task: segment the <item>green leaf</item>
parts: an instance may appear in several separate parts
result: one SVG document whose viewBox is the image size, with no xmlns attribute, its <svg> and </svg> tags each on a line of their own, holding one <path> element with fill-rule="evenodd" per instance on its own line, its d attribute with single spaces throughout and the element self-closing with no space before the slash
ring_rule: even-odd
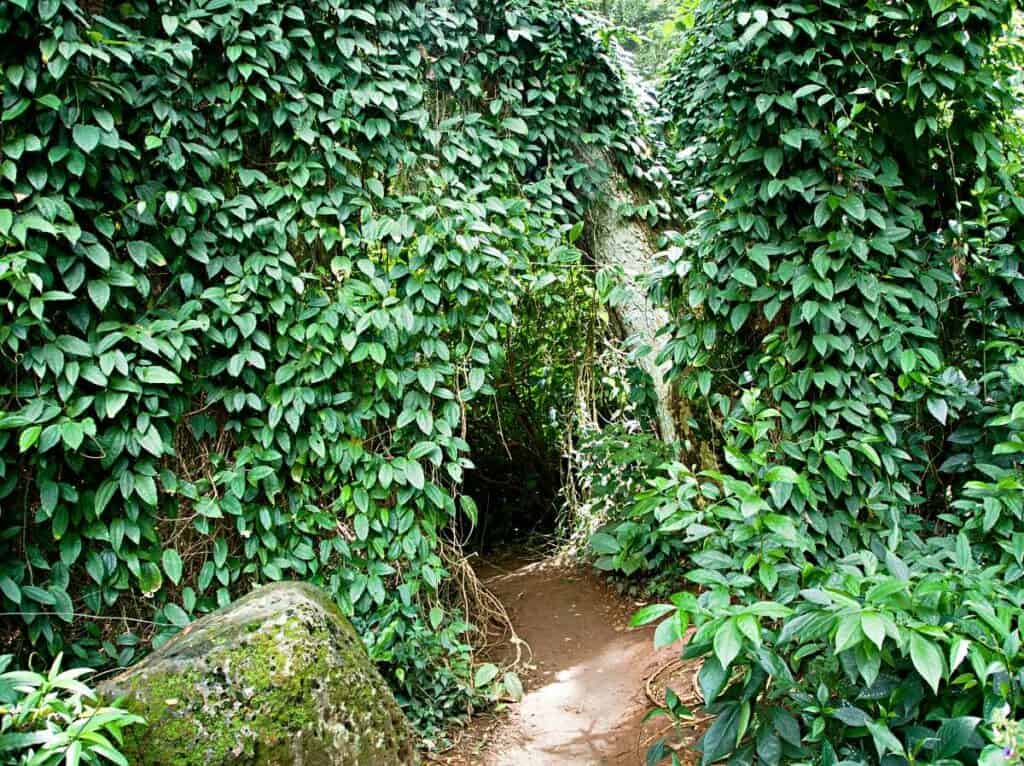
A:
<svg viewBox="0 0 1024 766">
<path fill-rule="evenodd" d="M 57 614 L 58 618 L 67 623 L 72 623 L 74 619 L 74 605 L 70 596 L 65 590 L 51 586 L 49 590 L 54 599 L 54 610 Z"/>
<path fill-rule="evenodd" d="M 88 293 L 95 306 L 101 311 L 106 308 L 108 302 L 110 297 L 110 288 L 108 284 L 101 280 L 93 280 L 88 283 Z"/>
<path fill-rule="evenodd" d="M 953 758 L 968 747 L 981 721 L 978 717 L 965 717 L 946 719 L 940 727 L 937 734 L 938 742 L 935 755 L 940 759 L 946 759 Z"/>
<path fill-rule="evenodd" d="M 82 357 L 88 357 L 92 355 L 92 350 L 89 344 L 77 337 L 65 334 L 58 337 L 56 343 L 59 348 L 66 353 Z"/>
<path fill-rule="evenodd" d="M 57 602 L 52 593 L 37 586 L 29 585 L 24 585 L 21 590 L 22 594 L 35 602 L 44 606 L 52 606 Z"/>
<path fill-rule="evenodd" d="M 505 672 L 503 679 L 503 684 L 506 691 L 510 698 L 517 702 L 521 701 L 524 695 L 524 691 L 522 683 L 518 675 L 513 672 Z"/>
<path fill-rule="evenodd" d="M 438 606 L 434 606 L 430 609 L 429 616 L 429 621 L 432 629 L 436 631 L 440 626 L 444 617 L 444 610 Z"/>
<path fill-rule="evenodd" d="M 773 19 L 770 26 L 788 38 L 791 38 L 795 32 L 793 25 L 783 19 Z"/>
<path fill-rule="evenodd" d="M 21 432 L 19 436 L 18 443 L 20 452 L 25 452 L 37 443 L 42 430 L 41 426 L 36 425 L 28 427 Z"/>
<path fill-rule="evenodd" d="M 838 708 L 833 714 L 834 717 L 849 726 L 860 727 L 868 726 L 872 719 L 864 711 L 856 707 L 847 705 Z"/>
<path fill-rule="evenodd" d="M 928 410 L 939 423 L 945 425 L 948 417 L 948 405 L 945 399 L 937 398 L 929 398 L 926 403 Z"/>
<path fill-rule="evenodd" d="M 721 692 L 728 679 L 728 670 L 722 667 L 716 657 L 710 656 L 704 661 L 698 674 L 698 684 L 705 701 L 709 704 L 713 703 Z"/>
<path fill-rule="evenodd" d="M 741 736 L 741 721 L 744 705 L 735 701 L 721 702 L 721 708 L 711 725 L 707 730 L 702 741 L 702 751 L 701 766 L 709 766 L 734 751 Z"/>
<path fill-rule="evenodd" d="M 722 667 L 727 669 L 739 653 L 742 646 L 742 638 L 739 632 L 734 617 L 724 621 L 722 625 L 718 628 L 714 636 L 713 643 L 714 654 Z"/>
<path fill-rule="evenodd" d="M 637 627 L 651 623 L 670 613 L 677 611 L 677 606 L 670 604 L 652 604 L 641 608 L 632 615 L 629 622 L 630 626 Z"/>
<path fill-rule="evenodd" d="M 845 467 L 841 461 L 836 455 L 828 453 L 824 453 L 824 459 L 831 472 L 837 477 L 842 480 L 846 480 L 848 477 L 848 473 Z"/>
<path fill-rule="evenodd" d="M 183 568 L 183 563 L 179 553 L 174 549 L 164 549 L 162 556 L 162 562 L 164 571 L 170 580 L 176 585 L 180 584 Z"/>
<path fill-rule="evenodd" d="M 148 506 L 157 506 L 158 494 L 155 482 L 153 477 L 142 475 L 136 475 L 134 485 L 136 495 Z"/>
<path fill-rule="evenodd" d="M 163 576 L 159 568 L 151 562 L 143 562 L 140 566 L 138 578 L 141 591 L 147 595 L 153 594 L 161 588 L 163 584 Z"/>
<path fill-rule="evenodd" d="M 863 202 L 859 196 L 851 194 L 843 198 L 841 204 L 843 209 L 850 217 L 859 222 L 863 222 L 866 218 L 866 211 Z"/>
<path fill-rule="evenodd" d="M 158 366 L 147 366 L 138 368 L 137 375 L 140 381 L 149 384 L 164 385 L 181 384 L 181 379 L 175 373 L 165 368 Z"/>
<path fill-rule="evenodd" d="M 757 287 L 757 280 L 753 273 L 745 268 L 741 267 L 734 270 L 731 275 L 733 279 L 748 287 L 753 288 Z"/>
<path fill-rule="evenodd" d="M 512 132 L 525 136 L 528 134 L 529 130 L 527 123 L 520 118 L 512 117 L 502 120 L 502 127 Z"/>
<path fill-rule="evenodd" d="M 589 544 L 592 549 L 599 554 L 612 555 L 617 553 L 620 549 L 620 545 L 617 539 L 608 533 L 594 533 L 590 538 Z"/>
<path fill-rule="evenodd" d="M 499 670 L 497 666 L 491 663 L 487 663 L 478 667 L 474 674 L 474 686 L 478 689 L 482 688 L 488 685 L 497 677 Z"/>
<path fill-rule="evenodd" d="M 783 163 L 783 153 L 781 149 L 773 148 L 766 151 L 763 158 L 764 164 L 769 173 L 774 177 L 778 175 Z"/>
<path fill-rule="evenodd" d="M 172 603 L 164 605 L 163 612 L 164 616 L 172 625 L 183 628 L 190 624 L 191 620 L 188 614 L 179 605 Z"/>
<path fill-rule="evenodd" d="M 433 390 L 437 380 L 434 370 L 430 368 L 422 368 L 417 371 L 417 378 L 420 384 L 427 393 L 431 393 Z"/>
<path fill-rule="evenodd" d="M 774 466 L 765 473 L 765 481 L 770 482 L 781 482 L 791 484 L 795 484 L 799 481 L 799 476 L 796 471 L 786 466 Z"/>
<path fill-rule="evenodd" d="M 855 614 L 849 614 L 840 619 L 838 624 L 835 637 L 835 652 L 838 654 L 848 650 L 860 643 L 863 635 L 859 617 Z"/>
<path fill-rule="evenodd" d="M 888 727 L 881 723 L 872 721 L 866 724 L 871 735 L 880 759 L 884 758 L 887 753 L 904 754 L 904 749 L 902 744 L 889 729 Z"/>
<path fill-rule="evenodd" d="M 56 15 L 60 8 L 61 4 L 61 0 L 38 0 L 38 10 L 39 20 L 43 22 L 48 22 Z M 18 0 L 17 4 L 26 9 L 28 0 Z"/>
<path fill-rule="evenodd" d="M 416 460 L 411 460 L 406 462 L 405 471 L 405 476 L 410 485 L 417 489 L 423 489 L 425 485 L 425 478 L 422 468 Z"/>
<path fill-rule="evenodd" d="M 990 744 L 983 749 L 978 760 L 978 766 L 1009 766 L 1006 758 L 1004 754 L 1004 747 L 999 745 Z"/>
<path fill-rule="evenodd" d="M 100 485 L 96 492 L 94 500 L 94 511 L 97 517 L 101 517 L 108 504 L 118 489 L 118 483 L 112 479 L 104 482 Z"/>
<path fill-rule="evenodd" d="M 139 439 L 140 446 L 155 457 L 160 457 L 163 453 L 163 440 L 159 432 L 155 426 L 151 424 L 149 428 Z"/>
<path fill-rule="evenodd" d="M 79 124 L 74 126 L 73 131 L 73 139 L 75 143 L 81 150 L 87 154 L 91 153 L 95 149 L 99 143 L 101 138 L 101 132 L 97 126 Z"/>
<path fill-rule="evenodd" d="M 6 576 L 0 576 L 0 590 L 8 599 L 16 604 L 21 604 L 21 590 L 13 580 Z"/>
<path fill-rule="evenodd" d="M 677 611 L 659 624 L 655 631 L 654 640 L 654 647 L 656 650 L 673 644 L 683 639 L 686 627 L 689 621 L 684 612 Z"/>
<path fill-rule="evenodd" d="M 369 537 L 369 521 L 365 514 L 360 513 L 355 517 L 354 526 L 356 536 L 359 540 L 364 541 Z"/>
<path fill-rule="evenodd" d="M 901 352 L 900 361 L 901 370 L 905 373 L 910 373 L 916 369 L 917 361 L 917 356 L 912 349 L 907 349 Z"/>
<path fill-rule="evenodd" d="M 934 693 L 938 693 L 938 689 L 944 670 L 943 655 L 937 645 L 917 632 L 912 632 L 910 638 L 910 653 L 913 664 L 918 673 L 928 684 Z"/>
<path fill-rule="evenodd" d="M 860 619 L 860 627 L 863 632 L 876 646 L 880 651 L 882 648 L 885 637 L 885 625 L 884 621 L 878 614 L 871 612 L 862 612 Z"/>
</svg>

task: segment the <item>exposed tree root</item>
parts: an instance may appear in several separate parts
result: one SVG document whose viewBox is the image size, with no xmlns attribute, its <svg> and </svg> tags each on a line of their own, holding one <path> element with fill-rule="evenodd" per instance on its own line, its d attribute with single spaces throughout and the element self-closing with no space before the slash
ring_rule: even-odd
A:
<svg viewBox="0 0 1024 766">
<path fill-rule="evenodd" d="M 501 664 L 504 670 L 511 671 L 521 667 L 531 659 L 532 655 L 528 644 L 519 637 L 505 606 L 482 582 L 458 544 L 449 541 L 442 544 L 440 554 L 450 575 L 440 589 L 439 596 L 443 603 L 459 608 L 469 623 L 476 626 L 471 643 L 474 657 L 487 657 L 489 661 L 495 661 L 493 649 L 507 643 L 514 647 L 515 656 Z"/>
</svg>

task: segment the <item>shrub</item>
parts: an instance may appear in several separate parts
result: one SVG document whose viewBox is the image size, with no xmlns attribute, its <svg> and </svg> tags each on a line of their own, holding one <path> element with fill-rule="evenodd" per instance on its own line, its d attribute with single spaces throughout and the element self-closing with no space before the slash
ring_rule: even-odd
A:
<svg viewBox="0 0 1024 766">
<path fill-rule="evenodd" d="M 678 530 L 662 523 L 660 493 L 668 493 L 673 478 L 664 476 L 664 467 L 674 450 L 649 432 L 629 430 L 628 425 L 612 424 L 603 429 L 582 434 L 574 458 L 574 469 L 582 481 L 581 491 L 586 499 L 572 514 L 579 521 L 588 520 L 591 527 L 588 542 L 591 552 L 596 555 L 595 566 L 599 569 L 629 576 L 639 571 L 649 572 L 664 570 L 684 547 L 673 533 Z"/>
<path fill-rule="evenodd" d="M 44 674 L 21 670 L 7 670 L 12 660 L 10 655 L 0 656 L 0 763 L 23 766 L 53 766 L 57 764 L 100 764 L 108 762 L 128 766 L 128 761 L 120 752 L 125 727 L 146 724 L 142 718 L 117 706 L 95 706 L 96 693 L 80 679 L 93 671 L 86 668 L 61 669 L 62 656 L 58 655 L 48 673 Z"/>
</svg>

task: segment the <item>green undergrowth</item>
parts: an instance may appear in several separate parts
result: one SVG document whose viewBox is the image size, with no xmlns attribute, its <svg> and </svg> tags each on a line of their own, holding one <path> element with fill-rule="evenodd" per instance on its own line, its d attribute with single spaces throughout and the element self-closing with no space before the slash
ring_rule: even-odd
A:
<svg viewBox="0 0 1024 766">
<path fill-rule="evenodd" d="M 574 245 L 602 170 L 580 158 L 607 149 L 632 173 L 638 129 L 612 60 L 584 20 L 552 0 L 406 2 L 319 0 L 301 5 L 257 0 L 128 1 L 14 0 L 0 6 L 2 109 L 0 124 L 0 276 L 3 288 L 0 354 L 0 599 L 10 644 L 20 652 L 67 653 L 86 665 L 127 664 L 192 621 L 263 581 L 296 578 L 322 585 L 351 617 L 412 718 L 426 732 L 471 704 L 471 625 L 437 593 L 449 570 L 442 540 L 459 507 L 471 519 L 476 509 L 458 493 L 472 453 L 461 431 L 465 409 L 487 395 L 506 354 L 500 339 L 525 296 L 542 293 L 580 254 Z M 153 620 L 148 626 L 91 619 L 115 614 Z"/>
</svg>

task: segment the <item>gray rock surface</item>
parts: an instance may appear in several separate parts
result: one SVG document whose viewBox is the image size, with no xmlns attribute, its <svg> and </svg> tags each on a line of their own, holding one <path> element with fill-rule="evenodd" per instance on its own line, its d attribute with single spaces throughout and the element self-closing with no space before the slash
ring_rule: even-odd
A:
<svg viewBox="0 0 1024 766">
<path fill-rule="evenodd" d="M 401 766 L 418 763 L 414 735 L 388 687 L 368 657 L 355 630 L 326 594 L 307 583 L 287 582 L 265 586 L 192 624 L 154 653 L 99 688 L 106 700 L 126 695 L 127 707 L 147 717 L 148 726 L 128 731 L 125 753 L 134 766 L 361 766 Z"/>
</svg>

